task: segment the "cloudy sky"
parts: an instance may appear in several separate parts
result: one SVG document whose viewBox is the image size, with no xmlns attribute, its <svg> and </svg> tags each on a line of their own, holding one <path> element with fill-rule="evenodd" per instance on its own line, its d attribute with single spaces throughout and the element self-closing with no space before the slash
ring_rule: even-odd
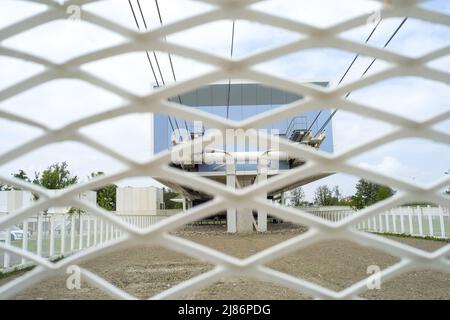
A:
<svg viewBox="0 0 450 320">
<path fill-rule="evenodd" d="M 90 12 L 108 18 L 125 27 L 135 30 L 136 26 L 127 0 L 111 0 L 97 2 L 81 7 L 81 21 L 65 19 L 48 23 L 0 42 L 0 46 L 19 50 L 60 63 L 81 54 L 125 42 L 122 36 L 83 21 L 83 13 Z M 118 107 L 124 102 L 121 97 L 78 80 L 69 79 L 52 81 L 0 102 L 0 110 L 11 112 L 57 128 L 82 117 Z M 352 93 L 349 99 L 406 116 L 413 119 L 423 120 L 449 110 L 450 94 L 447 84 L 411 77 L 400 77 L 390 79 Z M 355 158 L 352 162 L 361 166 L 373 168 L 380 172 L 427 184 L 443 177 L 445 171 L 450 169 L 450 147 L 419 139 L 407 139 L 394 142 Z M 41 171 L 54 162 L 67 160 L 73 172 L 83 179 L 92 171 L 116 172 L 124 167 L 118 162 L 79 143 L 65 142 L 41 148 L 0 167 L 0 174 L 7 175 L 22 168 L 29 173 Z M 353 58 L 353 53 L 327 48 L 299 52 L 257 66 L 256 68 L 298 81 L 325 80 L 335 86 Z M 372 14 L 380 5 L 376 2 L 357 0 L 340 1 L 326 0 L 273 0 L 254 5 L 256 9 L 323 27 L 328 26 L 362 13 Z M 119 152 L 139 160 L 149 159 L 152 155 L 150 118 L 148 114 L 137 114 L 106 121 L 80 130 Z M 152 91 L 154 81 L 144 52 L 135 52 L 84 65 L 82 69 L 139 95 L 145 95 Z M 450 45 L 449 27 L 409 19 L 388 47 L 392 51 L 411 56 L 419 56 L 438 48 Z M 339 110 L 333 121 L 335 151 L 339 152 L 365 142 L 393 129 L 391 125 Z M 283 30 L 238 20 L 235 26 L 234 57 L 238 58 L 298 39 L 299 35 Z M 166 40 L 226 57 L 229 57 L 232 21 L 219 21 L 171 35 Z M 0 91 L 44 70 L 42 66 L 0 55 Z M 10 150 L 42 134 L 41 130 L 0 119 L 0 154 Z M 45 5 L 15 0 L 1 0 L 0 5 L 0 29 L 46 10 Z M 159 0 L 163 22 L 170 23 L 189 16 L 211 10 L 210 6 L 193 1 L 177 0 Z M 179 81 L 209 71 L 211 67 L 173 55 L 174 68 Z M 314 190 L 319 184 L 340 185 L 345 196 L 353 193 L 356 177 L 337 174 L 305 187 L 307 198 L 312 199 Z M 370 41 L 372 45 L 381 47 L 401 22 L 402 18 L 384 19 Z M 140 0 L 148 28 L 159 27 L 159 21 L 154 1 Z M 356 62 L 345 81 L 357 80 L 372 59 L 362 56 Z M 340 36 L 363 42 L 374 26 L 369 24 L 345 33 Z M 430 9 L 450 14 L 450 2 L 446 0 L 435 0 L 422 5 Z M 167 54 L 157 52 L 158 58 L 166 83 L 172 80 Z M 450 56 L 433 62 L 429 66 L 448 72 L 450 68 Z M 121 181 L 119 185 L 147 185 L 156 183 L 147 178 Z M 377 60 L 370 72 L 378 72 L 390 64 Z M 444 121 L 435 128 L 449 133 L 450 121 Z M 137 11 L 136 0 L 131 0 Z"/>
</svg>

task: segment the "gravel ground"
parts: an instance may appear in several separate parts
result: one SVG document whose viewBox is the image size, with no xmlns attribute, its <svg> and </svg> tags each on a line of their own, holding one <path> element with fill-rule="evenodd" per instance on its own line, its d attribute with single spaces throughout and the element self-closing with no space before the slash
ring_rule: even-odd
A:
<svg viewBox="0 0 450 320">
<path fill-rule="evenodd" d="M 212 265 L 160 247 L 135 247 L 101 256 L 82 264 L 82 266 L 96 273 L 120 288 L 140 298 L 146 298 L 188 279 L 211 269 Z M 351 242 L 343 241 L 326 241 L 311 246 L 274 261 L 267 266 L 327 287 L 334 290 L 341 290 L 364 278 L 369 265 L 377 265 L 383 269 L 397 262 L 398 258 L 368 247 L 363 247 Z M 304 229 L 285 224 L 275 224 L 267 234 L 250 234 L 232 235 L 226 234 L 224 226 L 203 226 L 187 227 L 176 232 L 176 235 L 208 246 L 240 258 L 247 257 L 261 250 L 300 234 Z M 368 291 L 362 296 L 371 299 L 450 299 L 450 275 L 429 270 L 421 270 L 409 272 L 382 284 L 381 289 Z M 227 278 L 189 294 L 183 299 L 310 299 L 307 295 L 270 283 L 245 278 Z M 110 299 L 106 294 L 82 281 L 81 290 L 68 290 L 65 285 L 66 275 L 50 278 L 16 296 L 16 299 Z M 446 244 L 445 242 L 410 238 L 390 237 L 396 240 L 428 251 L 432 251 Z M 0 280 L 0 285 L 13 279 L 16 275 Z"/>
</svg>

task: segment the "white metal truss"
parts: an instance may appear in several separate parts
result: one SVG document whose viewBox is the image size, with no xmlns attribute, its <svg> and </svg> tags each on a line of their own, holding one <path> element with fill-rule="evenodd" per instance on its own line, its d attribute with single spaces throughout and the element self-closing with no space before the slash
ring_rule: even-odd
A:
<svg viewBox="0 0 450 320">
<path fill-rule="evenodd" d="M 128 39 L 126 43 L 82 55 L 60 64 L 26 53 L 0 46 L 0 54 L 40 64 L 46 69 L 38 74 L 0 91 L 0 102 L 52 80 L 67 78 L 78 79 L 107 90 L 125 99 L 127 103 L 117 109 L 86 117 L 55 130 L 29 119 L 3 111 L 0 117 L 44 130 L 45 134 L 12 150 L 0 155 L 0 165 L 13 161 L 24 154 L 52 143 L 64 141 L 77 141 L 118 160 L 128 167 L 123 171 L 73 186 L 57 194 L 49 193 L 46 189 L 6 176 L 0 177 L 6 183 L 30 190 L 40 195 L 40 200 L 30 207 L 16 211 L 0 222 L 0 230 L 10 227 L 38 211 L 51 207 L 69 205 L 84 208 L 123 230 L 126 236 L 101 246 L 84 250 L 55 263 L 10 245 L 0 243 L 0 249 L 35 262 L 37 267 L 0 287 L 0 298 L 9 298 L 58 272 L 64 272 L 66 267 L 97 256 L 99 252 L 108 252 L 135 245 L 158 245 L 205 260 L 215 265 L 214 269 L 179 284 L 150 298 L 165 299 L 178 297 L 228 276 L 246 276 L 270 282 L 303 292 L 316 298 L 333 299 L 357 298 L 367 290 L 366 278 L 341 291 L 335 291 L 311 282 L 269 268 L 263 265 L 277 258 L 326 239 L 344 239 L 375 248 L 400 258 L 399 262 L 381 271 L 382 281 L 387 280 L 414 269 L 425 268 L 450 273 L 450 243 L 431 253 L 376 235 L 358 231 L 350 226 L 408 201 L 425 201 L 449 207 L 449 199 L 440 192 L 450 181 L 446 178 L 426 186 L 406 181 L 351 164 L 349 160 L 358 155 L 396 140 L 412 137 L 418 137 L 449 145 L 449 135 L 431 127 L 450 118 L 450 109 L 424 121 L 417 121 L 344 99 L 345 94 L 395 76 L 414 76 L 446 83 L 450 82 L 449 73 L 429 68 L 427 63 L 450 54 L 450 46 L 413 58 L 339 37 L 342 32 L 364 25 L 368 19 L 366 13 L 323 29 L 309 24 L 254 10 L 249 6 L 261 0 L 196 0 L 213 5 L 212 10 L 161 27 L 143 34 L 129 30 L 107 19 L 88 12 L 83 12 L 83 20 L 119 34 Z M 124 156 L 80 133 L 80 129 L 88 125 L 129 114 L 158 112 L 185 119 L 202 121 L 207 127 L 223 130 L 227 128 L 256 128 L 310 110 L 324 109 L 331 106 L 395 125 L 395 130 L 345 152 L 331 155 L 279 140 L 280 151 L 308 160 L 305 165 L 262 182 L 242 189 L 232 189 L 208 179 L 170 167 L 170 152 L 165 152 L 142 164 Z M 195 189 L 213 195 L 213 200 L 190 209 L 184 214 L 173 216 L 144 230 L 133 227 L 105 211 L 77 198 L 79 193 L 131 176 L 162 176 L 173 182 L 181 181 Z M 305 233 L 261 251 L 243 260 L 167 233 L 187 223 L 225 210 L 230 202 L 239 208 L 261 209 L 286 220 L 309 226 L 309 230 Z M 324 171 L 347 173 L 399 189 L 395 196 L 364 209 L 358 214 L 337 222 L 326 221 L 302 211 L 277 205 L 261 198 L 262 194 Z M 146 50 L 155 50 L 168 52 L 214 66 L 213 70 L 202 75 L 159 89 L 144 97 L 140 97 L 109 82 L 81 70 L 80 65 L 125 53 Z M 255 70 L 254 65 L 302 50 L 321 47 L 333 48 L 375 57 L 391 63 L 390 68 L 335 88 L 322 88 L 297 82 Z M 228 78 L 248 79 L 281 89 L 302 94 L 305 98 L 276 109 L 239 122 L 228 120 L 171 102 L 167 98 Z M 284 29 L 307 36 L 299 40 L 237 59 L 229 59 L 164 41 L 165 36 L 197 26 L 223 19 L 241 19 Z M 405 16 L 450 27 L 450 16 L 420 7 L 421 0 L 393 0 L 379 12 L 384 18 Z M 33 1 L 49 6 L 47 10 L 0 30 L 0 41 L 54 20 L 64 19 L 68 16 L 64 7 L 50 0 Z M 82 269 L 83 279 L 116 298 L 131 299 L 135 298 L 90 271 Z M 65 5 L 83 5 L 101 0 L 70 0 Z M 263 139 L 270 140 L 271 136 L 255 131 Z M 192 143 L 207 143 L 208 138 Z"/>
</svg>

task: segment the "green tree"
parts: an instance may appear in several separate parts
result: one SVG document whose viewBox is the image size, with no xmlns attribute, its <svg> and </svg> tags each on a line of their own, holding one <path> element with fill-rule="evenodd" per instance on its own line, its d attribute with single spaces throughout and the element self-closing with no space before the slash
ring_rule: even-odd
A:
<svg viewBox="0 0 450 320">
<path fill-rule="evenodd" d="M 388 198 L 394 194 L 394 190 L 389 187 L 380 185 L 367 181 L 361 178 L 356 185 L 356 192 L 352 199 L 352 204 L 355 208 L 360 209 L 371 205 L 377 202 Z"/>
<path fill-rule="evenodd" d="M 305 199 L 305 194 L 302 188 L 301 187 L 297 187 L 290 192 L 291 198 L 292 199 L 291 204 L 293 207 L 297 207 L 304 206 L 306 202 Z"/>
<path fill-rule="evenodd" d="M 41 186 L 48 189 L 54 190 L 59 189 L 63 189 L 69 186 L 76 184 L 78 181 L 78 177 L 71 174 L 65 161 L 60 163 L 56 163 L 51 165 L 45 170 L 41 173 L 35 171 L 35 177 L 32 182 Z M 77 213 L 80 214 L 84 212 L 82 209 L 76 208 L 70 208 L 68 211 L 69 214 Z M 37 194 L 34 194 L 35 201 L 39 198 Z"/>
<path fill-rule="evenodd" d="M 56 163 L 51 165 L 45 170 L 41 173 L 37 172 L 35 174 L 35 178 L 33 182 L 45 188 L 54 190 L 57 189 L 63 189 L 78 182 L 78 176 L 72 176 L 65 161 L 60 163 Z"/>
<path fill-rule="evenodd" d="M 165 209 L 182 209 L 182 203 L 171 201 L 171 199 L 179 197 L 179 194 L 176 192 L 170 189 L 163 188 L 163 198 L 165 206 Z"/>
<path fill-rule="evenodd" d="M 315 192 L 314 203 L 317 205 L 322 206 L 326 206 L 333 205 L 337 202 L 336 201 L 335 197 L 333 197 L 333 193 L 327 185 L 322 185 L 317 188 Z"/>
<path fill-rule="evenodd" d="M 109 184 L 104 186 L 103 186 L 95 190 L 97 193 L 97 203 L 98 205 L 106 210 L 111 211 L 115 211 L 116 209 L 116 193 L 118 186 L 114 184 Z M 90 176 L 87 178 L 91 179 L 99 176 L 104 175 L 104 172 L 98 171 L 100 172 L 92 172 Z"/>
</svg>

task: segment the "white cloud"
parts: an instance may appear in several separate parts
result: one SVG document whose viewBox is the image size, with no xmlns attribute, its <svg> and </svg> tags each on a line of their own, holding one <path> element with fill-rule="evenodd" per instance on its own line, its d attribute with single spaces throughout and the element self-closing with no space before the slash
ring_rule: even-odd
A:
<svg viewBox="0 0 450 320">
<path fill-rule="evenodd" d="M 402 162 L 395 158 L 391 156 L 385 156 L 380 163 L 378 163 L 374 165 L 364 162 L 359 163 L 360 166 L 366 168 L 389 175 L 396 175 L 411 171 L 410 170 L 410 169 L 403 164 L 402 163 Z"/>
</svg>

